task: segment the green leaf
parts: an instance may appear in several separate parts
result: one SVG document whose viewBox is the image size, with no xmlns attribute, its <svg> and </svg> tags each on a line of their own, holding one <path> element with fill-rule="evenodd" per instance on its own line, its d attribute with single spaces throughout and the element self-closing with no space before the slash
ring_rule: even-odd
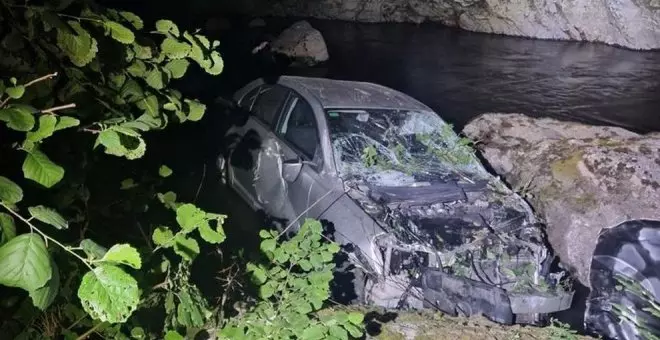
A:
<svg viewBox="0 0 660 340">
<path fill-rule="evenodd" d="M 348 340 L 348 334 L 346 330 L 340 326 L 336 325 L 333 325 L 329 327 L 329 334 L 333 337 L 337 339 L 344 340 Z"/>
<path fill-rule="evenodd" d="M 224 62 L 220 55 L 217 51 L 213 51 L 211 54 L 211 58 L 212 64 L 211 66 L 205 68 L 206 72 L 212 75 L 216 75 L 220 74 L 223 70 L 224 66 Z"/>
<path fill-rule="evenodd" d="M 15 204 L 19 202 L 23 199 L 23 191 L 17 184 L 5 177 L 0 176 L 0 202 L 11 204 Z"/>
<path fill-rule="evenodd" d="M 262 241 L 260 247 L 262 251 L 267 252 L 271 252 L 274 250 L 275 250 L 277 244 L 275 239 L 273 238 L 269 238 L 271 239 L 266 239 Z"/>
<path fill-rule="evenodd" d="M 198 229 L 200 235 L 206 242 L 214 244 L 218 244 L 223 242 L 226 238 L 225 233 L 220 226 L 217 231 L 213 230 L 208 223 L 201 223 Z"/>
<path fill-rule="evenodd" d="M 134 339 L 145 339 L 146 337 L 146 335 L 144 329 L 141 327 L 135 327 L 131 329 L 131 337 Z"/>
<path fill-rule="evenodd" d="M 52 162 L 45 154 L 38 150 L 35 149 L 28 153 L 22 168 L 24 177 L 32 180 L 42 185 L 47 188 L 50 188 L 62 180 L 65 171 L 62 167 Z"/>
<path fill-rule="evenodd" d="M 80 299 L 84 310 L 93 318 L 104 322 L 117 323 L 124 323 L 136 309 L 139 302 L 139 291 L 137 281 L 130 275 L 117 266 L 102 264 L 84 275 L 78 291 L 78 296 Z"/>
<path fill-rule="evenodd" d="M 16 86 L 5 88 L 5 92 L 10 98 L 15 99 L 19 99 L 24 95 L 25 91 L 25 86 L 21 85 Z"/>
<path fill-rule="evenodd" d="M 164 226 L 161 226 L 156 228 L 153 232 L 152 237 L 152 241 L 158 246 L 165 248 L 171 247 L 174 243 L 174 235 L 169 228 Z"/>
<path fill-rule="evenodd" d="M 169 33 L 174 35 L 177 36 L 180 34 L 177 25 L 173 22 L 171 20 L 161 19 L 162 20 L 158 20 L 155 24 L 157 31 L 163 33 Z"/>
<path fill-rule="evenodd" d="M 158 98 L 154 95 L 149 95 L 136 103 L 136 105 L 146 113 L 150 115 L 151 116 L 157 117 L 159 113 L 158 107 L 159 105 Z"/>
<path fill-rule="evenodd" d="M 127 265 L 135 269 L 140 269 L 142 264 L 140 256 L 136 249 L 128 244 L 116 244 L 111 247 L 105 254 L 101 260 L 101 261 L 108 262 L 116 264 L 122 264 Z"/>
<path fill-rule="evenodd" d="M 192 121 L 199 121 L 203 116 L 205 112 L 206 108 L 206 106 L 200 102 L 196 100 L 192 100 L 186 99 L 183 101 L 188 104 L 189 110 L 187 118 Z"/>
<path fill-rule="evenodd" d="M 44 139 L 49 137 L 54 133 L 57 122 L 56 116 L 48 114 L 39 117 L 39 125 L 37 131 L 33 132 L 28 132 L 26 136 L 27 140 L 34 143 L 38 143 Z"/>
<path fill-rule="evenodd" d="M 103 258 L 106 252 L 107 252 L 107 248 L 99 245 L 92 240 L 88 239 L 84 239 L 80 242 L 80 246 L 89 258 L 93 260 L 99 259 Z"/>
<path fill-rule="evenodd" d="M 153 54 L 151 46 L 144 46 L 140 44 L 136 43 L 133 43 L 132 47 L 136 58 L 144 60 L 153 58 Z"/>
<path fill-rule="evenodd" d="M 142 61 L 140 60 L 136 60 L 128 66 L 127 70 L 130 75 L 137 77 L 145 77 L 147 70 L 146 64 Z"/>
<path fill-rule="evenodd" d="M 55 261 L 51 257 L 50 263 L 52 270 L 52 276 L 44 286 L 33 291 L 29 291 L 29 295 L 32 300 L 33 305 L 43 311 L 50 306 L 57 296 L 59 292 L 60 284 L 60 276 L 58 267 Z"/>
<path fill-rule="evenodd" d="M 0 248 L 0 284 L 11 287 L 16 287 L 21 288 L 27 291 L 34 291 L 44 286 L 52 276 L 52 268 L 50 264 L 50 258 L 43 239 L 35 233 L 26 233 L 18 236 L 14 238 Z"/>
<path fill-rule="evenodd" d="M 307 327 L 302 333 L 302 335 L 301 339 L 311 340 L 322 339 L 324 338 L 325 334 L 323 326 L 319 325 L 312 325 L 311 327 Z"/>
<path fill-rule="evenodd" d="M 165 334 L 164 340 L 184 340 L 185 338 L 178 333 L 178 332 L 171 330 Z"/>
<path fill-rule="evenodd" d="M 364 319 L 364 315 L 362 313 L 356 312 L 352 312 L 348 314 L 348 321 L 355 325 L 360 325 L 362 324 Z"/>
<path fill-rule="evenodd" d="M 135 36 L 133 32 L 129 29 L 119 23 L 112 21 L 105 21 L 104 25 L 107 31 L 111 36 L 112 38 L 121 43 L 126 44 L 132 44 L 135 40 Z"/>
<path fill-rule="evenodd" d="M 164 88 L 167 81 L 166 76 L 162 71 L 157 68 L 154 68 L 149 71 L 148 72 L 145 78 L 146 83 L 151 87 L 157 90 L 160 90 Z"/>
<path fill-rule="evenodd" d="M 208 224 L 205 213 L 194 205 L 192 204 L 183 204 L 177 208 L 176 213 L 176 219 L 179 224 L 184 231 L 188 232 L 192 231 L 198 227 L 202 224 Z"/>
<path fill-rule="evenodd" d="M 259 294 L 260 298 L 264 299 L 268 299 L 269 298 L 273 295 L 275 291 L 273 286 L 271 283 L 274 281 L 269 281 L 269 282 L 259 287 Z"/>
<path fill-rule="evenodd" d="M 135 29 L 140 30 L 143 28 L 143 23 L 142 19 L 138 16 L 131 12 L 125 11 L 121 11 L 120 10 L 119 15 L 127 21 L 131 23 Z"/>
<path fill-rule="evenodd" d="M 29 107 L 22 105 L 17 105 L 4 109 L 0 109 L 0 121 L 6 122 L 8 127 L 14 130 L 19 131 L 25 132 L 29 131 L 33 128 L 35 124 L 35 120 L 32 111 Z"/>
<path fill-rule="evenodd" d="M 105 153 L 108 154 L 118 156 L 123 156 L 130 160 L 139 158 L 143 156 L 146 150 L 146 144 L 137 131 L 125 127 L 113 126 L 112 128 L 101 131 L 98 136 L 95 145 L 95 147 L 102 144 L 105 148 Z"/>
<path fill-rule="evenodd" d="M 57 131 L 77 126 L 81 123 L 80 122 L 79 120 L 75 118 L 66 116 L 58 116 L 58 121 L 55 127 L 55 131 Z"/>
<path fill-rule="evenodd" d="M 174 251 L 185 260 L 192 261 L 200 251 L 199 246 L 196 240 L 192 238 L 187 238 L 184 233 L 179 233 L 175 236 Z"/>
<path fill-rule="evenodd" d="M 137 185 L 132 178 L 127 178 L 120 183 L 120 190 L 127 190 L 132 188 L 137 187 Z"/>
<path fill-rule="evenodd" d="M 162 204 L 171 209 L 176 210 L 176 201 L 177 195 L 173 192 L 170 191 L 164 194 L 160 193 L 157 194 L 158 199 Z"/>
<path fill-rule="evenodd" d="M 16 237 L 16 229 L 14 220 L 12 216 L 8 214 L 4 213 L 0 213 L 0 246 L 6 243 L 12 239 Z"/>
<path fill-rule="evenodd" d="M 161 165 L 161 166 L 159 169 L 159 175 L 162 177 L 169 177 L 173 172 L 169 167 L 165 165 Z"/>
<path fill-rule="evenodd" d="M 178 41 L 176 38 L 166 37 L 161 44 L 161 52 L 166 56 L 171 59 L 181 59 L 186 57 L 190 54 L 191 50 L 191 45 L 185 42 Z"/>
<path fill-rule="evenodd" d="M 168 62 L 164 67 L 170 74 L 173 79 L 178 79 L 184 76 L 190 63 L 185 59 L 176 59 Z"/>
<path fill-rule="evenodd" d="M 50 208 L 40 205 L 38 206 L 28 207 L 28 210 L 31 216 L 39 221 L 53 226 L 58 229 L 68 229 L 68 221 L 63 218 L 58 212 Z"/>
<path fill-rule="evenodd" d="M 69 58 L 73 64 L 79 67 L 82 67 L 90 63 L 96 55 L 98 51 L 97 41 L 81 26 L 79 22 L 71 20 L 66 23 L 73 29 L 73 32 L 64 28 L 59 28 L 57 31 L 57 44 Z"/>
</svg>

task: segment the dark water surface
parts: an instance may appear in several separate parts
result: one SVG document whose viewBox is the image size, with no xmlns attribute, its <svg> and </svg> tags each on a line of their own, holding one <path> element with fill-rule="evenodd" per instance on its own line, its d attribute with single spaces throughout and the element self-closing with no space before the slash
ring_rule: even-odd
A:
<svg viewBox="0 0 660 340">
<path fill-rule="evenodd" d="M 534 40 L 465 32 L 430 24 L 363 24 L 316 20 L 310 22 L 323 33 L 329 50 L 330 60 L 327 66 L 327 77 L 375 82 L 405 92 L 430 106 L 443 117 L 459 126 L 476 115 L 486 112 L 517 112 L 537 116 L 549 116 L 598 124 L 614 124 L 641 131 L 660 130 L 660 52 L 637 52 L 599 44 Z"/>
</svg>

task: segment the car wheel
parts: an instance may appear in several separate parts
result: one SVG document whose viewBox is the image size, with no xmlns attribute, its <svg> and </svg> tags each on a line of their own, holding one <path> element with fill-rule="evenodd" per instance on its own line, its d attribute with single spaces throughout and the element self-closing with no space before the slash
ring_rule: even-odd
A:
<svg viewBox="0 0 660 340">
<path fill-rule="evenodd" d="M 625 340 L 640 339 L 658 339 L 657 334 L 660 334 L 660 276 L 660 221 L 643 220 L 627 221 L 602 231 L 593 255 L 590 271 L 590 279 L 591 291 L 587 299 L 587 307 L 585 313 L 585 325 L 588 331 L 610 338 Z"/>
</svg>

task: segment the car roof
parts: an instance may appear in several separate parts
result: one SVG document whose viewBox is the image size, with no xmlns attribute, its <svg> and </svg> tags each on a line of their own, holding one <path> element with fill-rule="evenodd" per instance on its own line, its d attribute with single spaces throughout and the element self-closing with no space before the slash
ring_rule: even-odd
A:
<svg viewBox="0 0 660 340">
<path fill-rule="evenodd" d="M 372 108 L 432 111 L 430 108 L 417 100 L 403 93 L 384 86 L 366 82 L 339 80 L 323 78 L 292 76 L 281 76 L 278 83 L 292 88 L 300 92 L 304 91 L 316 98 L 323 108 L 362 109 L 367 109 Z"/>
</svg>

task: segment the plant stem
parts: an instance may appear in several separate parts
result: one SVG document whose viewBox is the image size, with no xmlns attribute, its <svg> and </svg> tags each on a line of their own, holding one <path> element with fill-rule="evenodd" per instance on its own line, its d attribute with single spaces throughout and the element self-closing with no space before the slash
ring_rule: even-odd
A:
<svg viewBox="0 0 660 340">
<path fill-rule="evenodd" d="M 24 87 L 28 87 L 36 83 L 54 78 L 55 77 L 58 75 L 58 72 L 54 72 L 54 73 L 49 74 L 35 79 L 25 84 Z"/>
<path fill-rule="evenodd" d="M 89 263 L 82 257 L 73 251 L 68 247 L 64 245 L 55 239 L 49 236 L 43 232 L 38 228 L 31 223 L 30 221 L 19 214 L 3 203 L 0 203 L 0 206 L 2 206 L 8 211 L 29 226 L 33 230 L 39 233 L 43 237 L 47 240 L 52 242 L 59 246 L 64 250 L 80 260 L 92 271 L 94 270 Z"/>
<path fill-rule="evenodd" d="M 105 322 L 100 322 L 93 327 L 91 328 L 83 334 L 79 336 L 76 340 L 81 340 L 85 339 L 91 335 L 93 333 L 100 327 L 103 325 L 105 325 Z"/>
<path fill-rule="evenodd" d="M 51 113 L 56 111 L 66 109 L 73 108 L 77 107 L 75 103 L 69 103 L 71 104 L 62 105 L 50 108 L 51 109 L 47 109 L 40 111 L 43 113 Z"/>
</svg>

